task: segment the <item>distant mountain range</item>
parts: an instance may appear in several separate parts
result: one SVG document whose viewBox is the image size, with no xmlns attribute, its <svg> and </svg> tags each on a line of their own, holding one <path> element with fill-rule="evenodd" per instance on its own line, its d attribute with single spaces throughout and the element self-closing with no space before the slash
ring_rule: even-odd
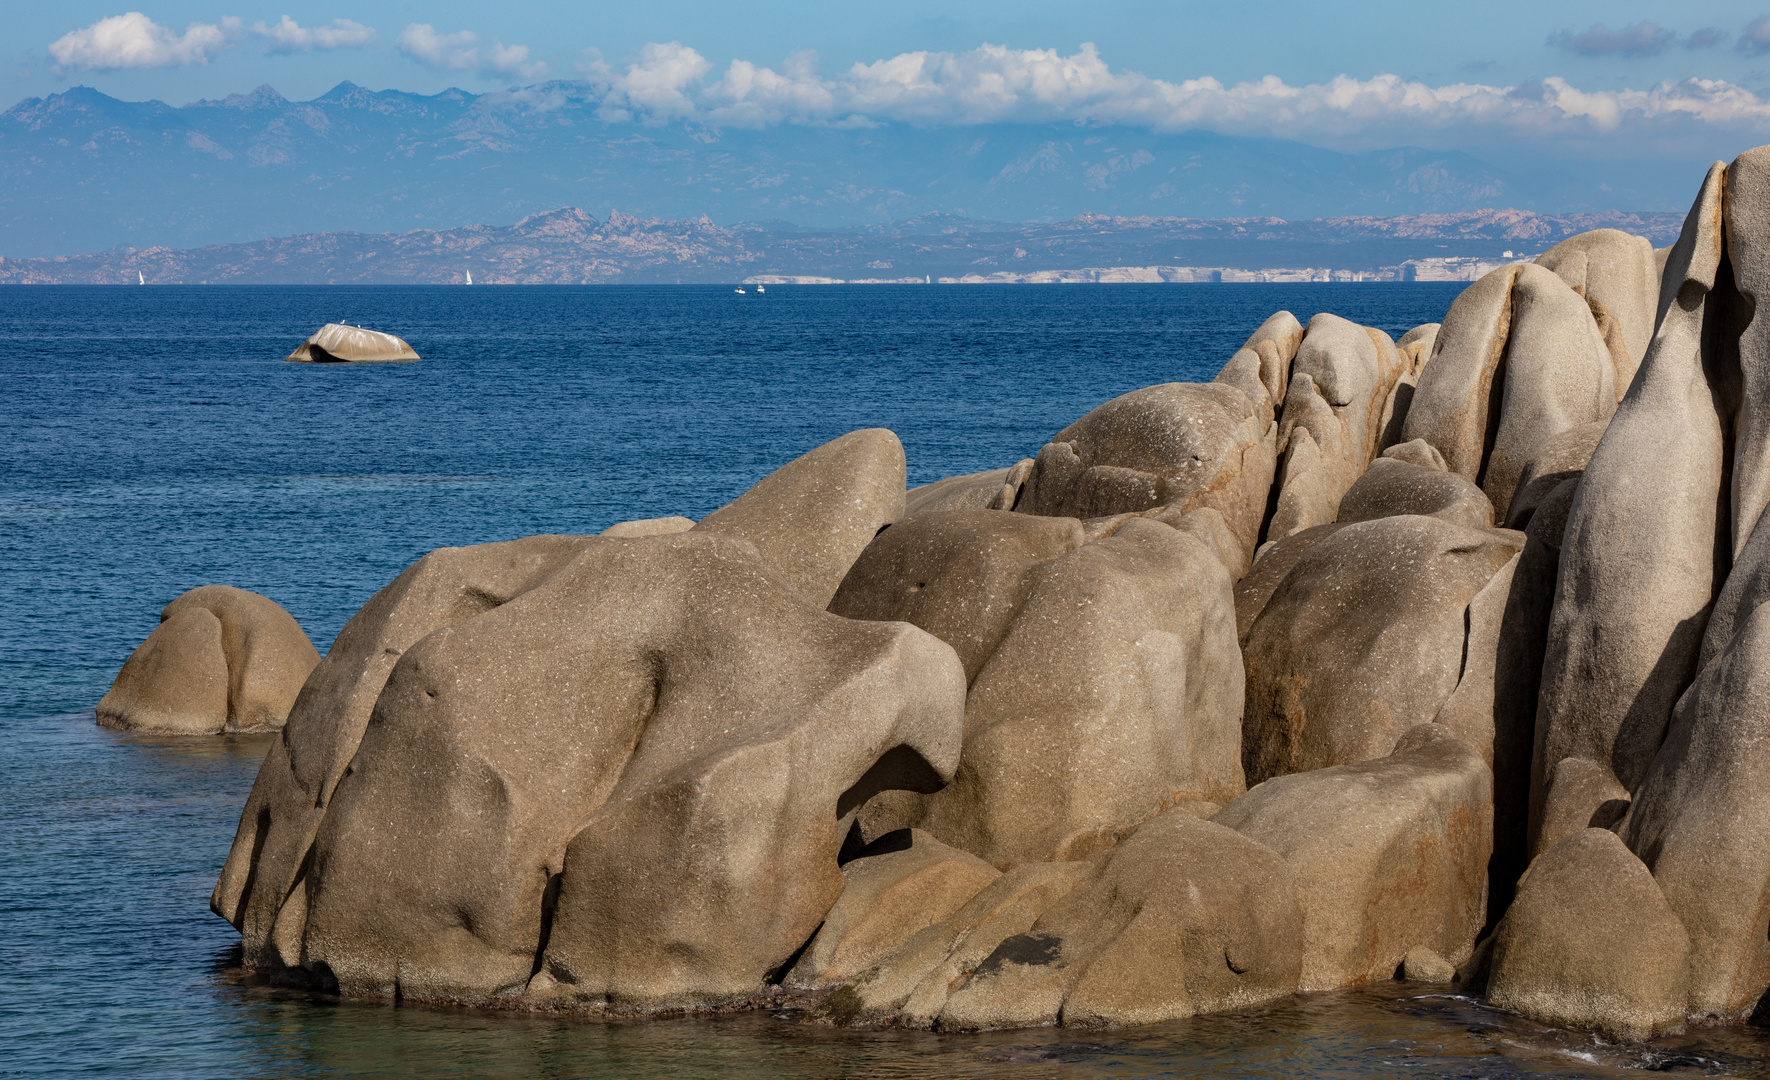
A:
<svg viewBox="0 0 1770 1080">
<path fill-rule="evenodd" d="M 317 241 L 307 234 L 390 233 L 508 222 L 565 205 L 620 212 L 619 220 L 762 222 L 764 231 L 853 229 L 944 215 L 1001 221 L 1068 221 L 1086 213 L 1141 217 L 1312 219 L 1450 213 L 1513 207 L 1541 210 L 1681 207 L 1702 178 L 1649 179 L 1653 163 L 1622 170 L 1604 186 L 1596 175 L 1517 176 L 1461 153 L 1405 148 L 1348 155 L 1287 141 L 1069 124 L 942 127 L 781 125 L 762 130 L 715 129 L 685 122 L 659 126 L 602 120 L 592 87 L 564 81 L 478 96 L 453 89 L 434 96 L 370 90 L 345 82 L 310 102 L 290 102 L 270 88 L 182 107 L 114 99 L 87 87 L 23 101 L 0 115 L 0 253 L 13 258 L 137 248 L 233 244 L 275 235 L 297 249 L 358 241 Z"/>
<path fill-rule="evenodd" d="M 510 227 L 477 226 L 396 233 L 327 232 L 196 248 L 121 248 L 93 255 L 30 259 L 0 258 L 0 284 L 75 283 L 391 284 L 398 283 L 476 283 L 611 283 L 732 282 L 761 277 L 890 280 L 977 276 L 999 280 L 1081 268 L 1219 267 L 1236 268 L 1311 267 L 1368 272 L 1414 260 L 1491 260 L 1532 255 L 1573 234 L 1607 226 L 1637 233 L 1664 247 L 1677 237 L 1683 215 L 1607 213 L 1551 215 L 1505 210 L 1394 217 L 1346 217 L 1289 222 L 1276 218 L 1201 219 L 1084 215 L 1054 223 L 1012 225 L 937 214 L 843 231 L 754 226 L 720 227 L 705 217 L 693 220 L 642 219 L 618 212 L 601 221 L 581 209 L 565 208 L 527 216 Z M 1200 280 L 1196 275 L 1119 275 L 1077 277 L 1077 280 Z"/>
</svg>

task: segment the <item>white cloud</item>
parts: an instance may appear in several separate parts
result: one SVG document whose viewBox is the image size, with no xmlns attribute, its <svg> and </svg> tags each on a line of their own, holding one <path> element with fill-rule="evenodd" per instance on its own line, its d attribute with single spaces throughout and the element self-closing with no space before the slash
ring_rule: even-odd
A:
<svg viewBox="0 0 1770 1080">
<path fill-rule="evenodd" d="M 304 28 L 285 14 L 278 23 L 268 26 L 261 21 L 254 24 L 252 32 L 269 39 L 265 52 L 276 54 L 364 47 L 376 41 L 377 35 L 374 29 L 351 20 L 339 18 L 326 25 Z"/>
<path fill-rule="evenodd" d="M 191 22 L 182 35 L 158 24 L 139 12 L 133 12 L 112 16 L 63 36 L 48 47 L 58 72 L 205 65 L 212 54 L 230 45 L 242 32 L 241 19 L 227 17 L 216 23 Z"/>
<path fill-rule="evenodd" d="M 712 71 L 712 65 L 694 49 L 674 42 L 646 44 L 621 73 L 614 73 L 597 49 L 584 50 L 578 71 L 604 91 L 603 116 L 617 121 L 639 111 L 652 120 L 696 116 L 700 111 L 690 93 Z"/>
<path fill-rule="evenodd" d="M 396 43 L 399 51 L 414 60 L 438 71 L 473 71 L 486 76 L 506 76 L 524 79 L 544 78 L 550 67 L 543 61 L 529 62 L 529 47 L 521 45 L 505 46 L 498 41 L 482 48 L 477 34 L 464 30 L 449 34 L 439 34 L 431 24 L 412 23 L 402 31 Z"/>
<path fill-rule="evenodd" d="M 1173 82 L 1112 70 L 1090 43 L 1073 54 L 987 45 L 965 52 L 911 52 L 823 76 L 809 53 L 796 56 L 778 70 L 735 59 L 719 74 L 695 49 L 673 42 L 646 46 L 618 72 L 591 49 L 579 69 L 602 96 L 604 118 L 658 121 L 680 117 L 723 126 L 758 127 L 781 123 L 860 124 L 891 121 L 928 125 L 1069 121 L 1132 125 L 1164 131 L 1203 129 L 1228 134 L 1289 138 L 1345 148 L 1508 142 L 1515 139 L 1613 141 L 1617 135 L 1647 128 L 1673 139 L 1701 127 L 1770 133 L 1770 103 L 1736 84 L 1698 78 L 1637 90 L 1585 91 L 1558 77 L 1511 87 L 1471 82 L 1434 86 L 1387 74 L 1361 80 L 1343 75 L 1322 83 L 1292 85 L 1275 76 L 1229 86 L 1210 76 Z"/>
</svg>

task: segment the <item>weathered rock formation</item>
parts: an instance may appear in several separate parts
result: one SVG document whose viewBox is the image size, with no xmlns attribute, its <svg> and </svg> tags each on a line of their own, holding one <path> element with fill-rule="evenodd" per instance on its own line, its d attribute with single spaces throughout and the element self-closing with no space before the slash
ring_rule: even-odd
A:
<svg viewBox="0 0 1770 1080">
<path fill-rule="evenodd" d="M 1059 432 L 1031 459 L 906 490 L 904 450 L 888 430 L 860 430 L 801 456 L 707 518 L 624 521 L 597 537 L 545 537 L 428 554 L 364 606 L 302 686 L 258 777 L 211 905 L 241 930 L 246 963 L 279 979 L 351 995 L 605 1013 L 653 1013 L 796 1001 L 827 1022 L 945 1030 L 1150 1023 L 1396 977 L 1487 993 L 1493 1006 L 1627 1040 L 1752 1013 L 1770 984 L 1770 616 L 1770 451 L 1764 434 L 1770 339 L 1755 310 L 1769 283 L 1770 147 L 1712 171 L 1669 254 L 1619 232 L 1587 233 L 1473 283 L 1444 316 L 1400 338 L 1327 314 L 1270 317 L 1206 384 L 1169 383 L 1115 397 Z M 215 731 L 262 697 L 225 609 L 177 601 L 100 707 L 106 722 L 187 712 Z"/>
<path fill-rule="evenodd" d="M 96 709 L 99 724 L 124 730 L 171 734 L 197 734 L 274 729 L 284 725 L 304 681 L 321 659 L 304 632 L 285 610 L 264 596 L 229 586 L 215 585 L 192 588 L 162 609 L 160 625 L 131 654 Z"/>
</svg>

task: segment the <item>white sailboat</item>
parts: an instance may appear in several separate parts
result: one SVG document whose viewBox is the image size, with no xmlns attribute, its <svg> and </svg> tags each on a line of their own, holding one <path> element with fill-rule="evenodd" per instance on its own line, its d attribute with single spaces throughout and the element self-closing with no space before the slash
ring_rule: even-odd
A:
<svg viewBox="0 0 1770 1080">
<path fill-rule="evenodd" d="M 765 287 L 759 284 L 756 289 L 756 292 L 759 294 L 765 293 Z"/>
<path fill-rule="evenodd" d="M 466 272 L 466 285 L 473 285 L 473 280 L 471 275 L 471 271 L 469 268 Z"/>
<path fill-rule="evenodd" d="M 739 286 L 734 290 L 736 294 L 743 295 L 747 295 L 746 291 L 743 287 Z"/>
<path fill-rule="evenodd" d="M 925 275 L 925 284 L 932 284 L 931 275 Z"/>
<path fill-rule="evenodd" d="M 145 277 L 142 272 L 138 270 L 138 284 L 145 285 Z"/>
</svg>

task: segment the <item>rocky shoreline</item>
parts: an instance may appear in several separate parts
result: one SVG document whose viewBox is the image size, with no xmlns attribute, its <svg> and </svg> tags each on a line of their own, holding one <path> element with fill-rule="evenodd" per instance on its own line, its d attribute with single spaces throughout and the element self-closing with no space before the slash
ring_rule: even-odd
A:
<svg viewBox="0 0 1770 1080">
<path fill-rule="evenodd" d="M 668 1015 L 792 1001 L 827 1023 L 950 1030 L 1146 1024 L 1401 977 L 1455 986 L 1527 1017 L 1627 1041 L 1749 1016 L 1770 986 L 1769 688 L 1763 600 L 1770 596 L 1766 403 L 1770 341 L 1753 316 L 1770 271 L 1770 147 L 1712 168 L 1674 246 L 1611 230 L 1584 233 L 1471 284 L 1443 320 L 1395 339 L 1330 314 L 1272 316 L 1209 384 L 1160 384 L 1103 403 L 1017 465 L 906 490 L 904 450 L 889 430 L 858 430 L 790 462 L 708 518 L 625 522 L 596 537 L 550 536 L 430 552 L 368 602 L 321 659 L 289 617 L 264 597 L 211 585 L 175 600 L 98 708 L 101 724 L 194 734 L 279 725 L 210 905 L 241 932 L 245 965 L 274 981 L 358 998 L 615 1015 Z"/>
</svg>

